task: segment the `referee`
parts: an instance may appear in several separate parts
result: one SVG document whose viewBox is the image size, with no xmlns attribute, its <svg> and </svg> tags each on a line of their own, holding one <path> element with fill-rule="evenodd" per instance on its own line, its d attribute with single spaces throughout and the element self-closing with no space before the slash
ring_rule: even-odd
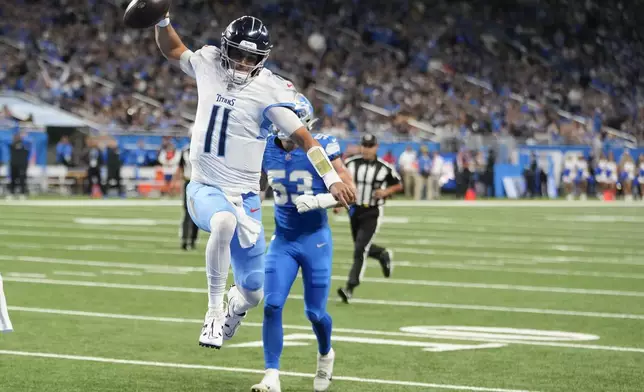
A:
<svg viewBox="0 0 644 392">
<path fill-rule="evenodd" d="M 191 175 L 190 150 L 187 146 L 181 153 L 179 164 L 175 175 L 175 179 L 182 178 L 184 181 L 183 204 L 184 213 L 181 231 L 181 247 L 183 250 L 187 250 L 189 245 L 191 249 L 195 249 L 195 246 L 199 230 L 190 217 L 187 206 L 187 187 L 190 181 Z"/>
<path fill-rule="evenodd" d="M 365 258 L 367 256 L 377 259 L 380 263 L 384 277 L 390 277 L 392 268 L 392 252 L 372 243 L 381 221 L 385 199 L 394 194 L 402 191 L 403 187 L 400 176 L 393 167 L 377 157 L 378 144 L 375 136 L 371 134 L 365 134 L 361 139 L 361 154 L 350 158 L 345 162 L 356 186 L 356 204 L 349 210 L 351 228 L 354 245 L 354 259 L 346 287 L 338 289 L 338 294 L 345 303 L 349 303 L 355 289 L 359 284 L 366 268 Z"/>
</svg>

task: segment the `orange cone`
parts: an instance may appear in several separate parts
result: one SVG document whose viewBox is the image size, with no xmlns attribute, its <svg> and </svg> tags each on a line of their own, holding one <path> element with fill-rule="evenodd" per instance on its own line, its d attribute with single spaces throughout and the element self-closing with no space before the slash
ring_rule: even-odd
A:
<svg viewBox="0 0 644 392">
<path fill-rule="evenodd" d="M 476 192 L 471 188 L 470 188 L 466 191 L 465 196 L 465 200 L 471 201 L 476 200 Z"/>
<path fill-rule="evenodd" d="M 603 192 L 604 201 L 613 201 L 615 200 L 615 196 L 613 191 L 611 190 L 607 190 Z"/>
<path fill-rule="evenodd" d="M 99 185 L 95 184 L 92 187 L 91 197 L 94 198 L 102 198 L 103 196 Z"/>
</svg>

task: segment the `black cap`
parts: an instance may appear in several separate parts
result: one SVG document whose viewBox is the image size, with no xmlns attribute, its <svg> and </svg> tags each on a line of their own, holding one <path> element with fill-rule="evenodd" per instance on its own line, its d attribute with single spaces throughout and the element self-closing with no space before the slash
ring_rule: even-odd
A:
<svg viewBox="0 0 644 392">
<path fill-rule="evenodd" d="M 378 144 L 377 139 L 373 134 L 367 133 L 361 137 L 361 139 L 360 144 L 365 147 L 372 147 Z"/>
</svg>

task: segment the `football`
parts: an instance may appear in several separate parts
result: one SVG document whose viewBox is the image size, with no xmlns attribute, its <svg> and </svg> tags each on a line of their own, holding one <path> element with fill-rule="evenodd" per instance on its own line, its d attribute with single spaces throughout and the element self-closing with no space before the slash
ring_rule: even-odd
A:
<svg viewBox="0 0 644 392">
<path fill-rule="evenodd" d="M 153 26 L 163 19 L 169 10 L 171 1 L 169 0 L 132 0 L 126 8 L 123 19 L 125 25 L 129 27 L 138 29 L 147 28 Z"/>
</svg>

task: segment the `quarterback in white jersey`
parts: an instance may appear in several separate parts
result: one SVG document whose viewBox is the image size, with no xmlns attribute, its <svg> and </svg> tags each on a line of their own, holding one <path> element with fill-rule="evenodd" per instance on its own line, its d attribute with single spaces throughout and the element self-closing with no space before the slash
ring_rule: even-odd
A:
<svg viewBox="0 0 644 392">
<path fill-rule="evenodd" d="M 263 67 L 272 47 L 268 30 L 260 20 L 251 16 L 243 16 L 230 23 L 222 35 L 221 48 L 206 46 L 193 53 L 183 44 L 167 17 L 156 25 L 156 38 L 158 47 L 166 58 L 178 62 L 185 73 L 196 79 L 198 92 L 198 106 L 190 144 L 191 180 L 187 190 L 189 212 L 196 225 L 211 234 L 206 249 L 206 269 L 209 291 L 208 309 L 198 343 L 205 347 L 220 348 L 225 340 L 232 338 L 248 310 L 258 305 L 263 296 L 265 239 L 261 221 L 261 201 L 259 195 L 262 160 L 267 138 L 273 125 L 282 130 L 304 151 L 334 197 L 346 207 L 355 200 L 355 190 L 342 182 L 319 143 L 313 138 L 294 111 L 297 92 L 291 83 L 275 75 Z M 224 310 L 224 292 L 229 269 L 232 264 L 235 284 L 228 292 L 228 306 Z"/>
</svg>

